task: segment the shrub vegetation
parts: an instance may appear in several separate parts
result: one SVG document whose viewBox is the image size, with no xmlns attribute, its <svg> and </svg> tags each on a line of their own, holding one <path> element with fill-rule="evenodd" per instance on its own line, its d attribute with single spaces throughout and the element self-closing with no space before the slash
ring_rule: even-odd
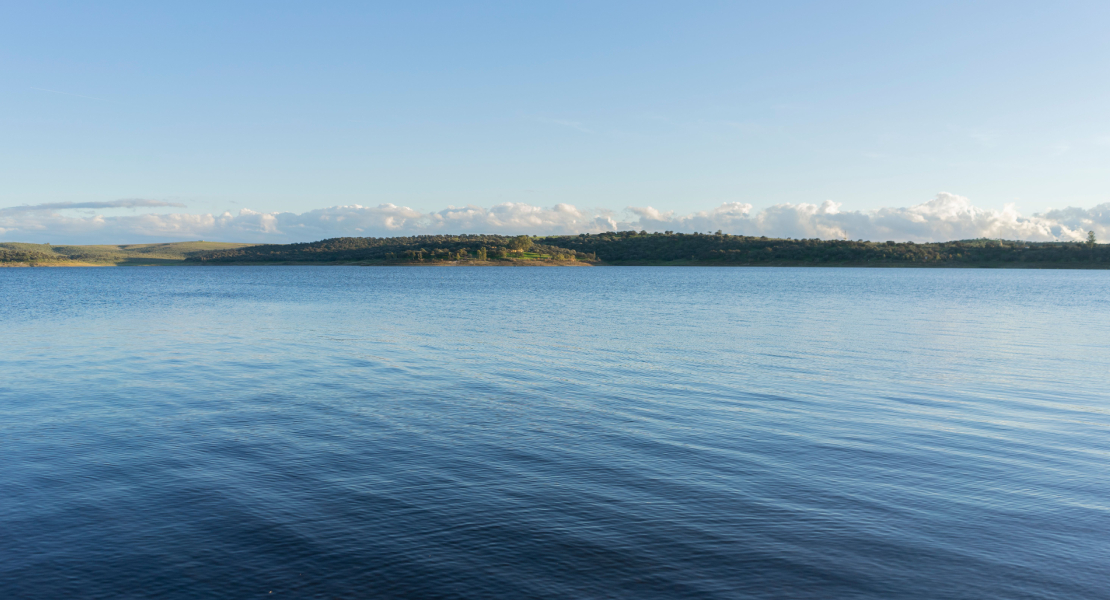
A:
<svg viewBox="0 0 1110 600">
<path fill-rule="evenodd" d="M 1110 245 L 1095 243 L 1093 234 L 1084 242 L 1051 242 L 1043 243 L 982 239 L 924 244 L 807 239 L 784 239 L 712 233 L 654 233 L 628 231 L 611 233 L 540 237 L 485 235 L 436 235 L 384 238 L 334 238 L 311 243 L 254 245 L 199 242 L 113 246 L 54 246 L 47 244 L 0 243 L 0 265 L 101 264 L 107 265 L 297 263 L 423 264 L 496 264 L 573 263 L 643 265 L 888 266 L 1075 268 L 1110 268 Z"/>
<path fill-rule="evenodd" d="M 610 233 L 544 237 L 480 235 L 438 235 L 386 238 L 337 238 L 302 244 L 262 245 L 197 253 L 186 260 L 204 263 L 286 263 L 355 262 L 393 264 L 506 261 L 572 261 L 617 264 L 782 265 L 901 266 L 984 266 L 1110 268 L 1110 246 L 1088 242 L 1056 242 L 1040 243 L 983 239 L 924 244 L 810 239 L 782 239 L 713 233 L 654 233 L 627 231 Z"/>
</svg>

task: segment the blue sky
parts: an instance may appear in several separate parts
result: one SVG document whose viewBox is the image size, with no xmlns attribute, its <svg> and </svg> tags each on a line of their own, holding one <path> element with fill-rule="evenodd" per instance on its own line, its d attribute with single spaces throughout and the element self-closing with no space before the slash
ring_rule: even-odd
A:
<svg viewBox="0 0 1110 600">
<path fill-rule="evenodd" d="M 487 208 L 509 202 L 549 208 L 561 202 L 602 213 L 642 206 L 683 215 L 740 202 L 759 211 L 775 205 L 834 202 L 845 212 L 918 205 L 948 191 L 987 211 L 1011 204 L 1023 214 L 1110 203 L 1110 3 L 767 3 L 661 2 L 287 3 L 6 3 L 0 10 L 0 207 L 145 199 L 184 205 L 188 214 L 252 211 L 301 213 L 332 206 L 393 204 L 425 213 L 468 204 Z M 133 215 L 137 209 L 105 206 L 102 215 Z M 181 207 L 144 208 L 143 212 L 182 212 Z"/>
</svg>

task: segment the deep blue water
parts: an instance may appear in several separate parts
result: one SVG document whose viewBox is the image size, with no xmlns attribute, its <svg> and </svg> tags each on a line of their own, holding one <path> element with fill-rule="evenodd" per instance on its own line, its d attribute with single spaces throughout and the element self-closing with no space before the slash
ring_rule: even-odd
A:
<svg viewBox="0 0 1110 600">
<path fill-rule="evenodd" d="M 0 598 L 968 598 L 1110 598 L 1110 272 L 887 269 L 179 267 L 84 269 L 0 269 Z"/>
</svg>

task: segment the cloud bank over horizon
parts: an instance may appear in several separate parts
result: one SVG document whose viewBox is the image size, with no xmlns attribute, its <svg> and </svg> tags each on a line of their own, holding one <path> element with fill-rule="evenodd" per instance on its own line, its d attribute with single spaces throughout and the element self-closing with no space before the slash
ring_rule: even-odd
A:
<svg viewBox="0 0 1110 600">
<path fill-rule="evenodd" d="M 151 200 L 44 204 L 0 209 L 0 241 L 69 244 L 111 244 L 178 241 L 202 239 L 232 242 L 271 243 L 305 242 L 334 237 L 385 237 L 445 233 L 469 233 L 555 235 L 632 230 L 723 233 L 801 238 L 886 240 L 924 242 L 979 238 L 996 238 L 1041 241 L 1084 240 L 1090 229 L 1102 240 L 1110 238 L 1110 202 L 1090 208 L 1063 208 L 1023 217 L 1011 205 L 1001 210 L 976 208 L 967 197 L 941 192 L 933 200 L 904 208 L 884 208 L 873 211 L 840 211 L 840 204 L 829 201 L 818 204 L 779 204 L 755 212 L 750 203 L 724 203 L 711 210 L 680 214 L 647 207 L 630 207 L 621 213 L 584 209 L 561 203 L 549 208 L 520 203 L 504 203 L 488 208 L 469 206 L 426 213 L 393 204 L 335 206 L 299 213 L 265 213 L 242 208 L 237 214 L 152 213 L 132 215 L 96 215 L 95 209 L 155 207 L 179 207 L 183 205 Z M 69 209 L 84 209 L 86 214 L 65 214 Z"/>
</svg>

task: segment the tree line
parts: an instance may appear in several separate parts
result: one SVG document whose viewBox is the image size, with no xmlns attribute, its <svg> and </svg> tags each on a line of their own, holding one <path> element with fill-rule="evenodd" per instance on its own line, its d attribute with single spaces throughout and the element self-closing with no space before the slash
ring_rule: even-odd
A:
<svg viewBox="0 0 1110 600">
<path fill-rule="evenodd" d="M 929 243 L 773 238 L 712 233 L 654 233 L 628 231 L 607 233 L 541 237 L 486 235 L 432 235 L 385 238 L 334 238 L 311 243 L 263 245 L 198 253 L 186 261 L 214 264 L 285 262 L 289 263 L 358 262 L 389 264 L 510 261 L 576 261 L 615 264 L 789 265 L 928 266 L 1002 266 L 1110 268 L 1110 246 L 1095 243 L 1092 233 L 1087 242 L 1031 242 L 982 239 Z"/>
<path fill-rule="evenodd" d="M 981 239 L 935 243 L 893 242 L 776 238 L 704 233 L 685 234 L 679 233 L 616 232 L 597 235 L 584 235 L 548 238 L 552 244 L 595 254 L 605 262 L 645 264 L 684 261 L 695 263 L 764 265 L 771 264 L 917 265 L 954 266 L 982 264 L 1045 266 L 1090 266 L 1106 264 L 1110 258 L 1110 246 L 1096 243 L 1092 232 L 1086 242 L 1033 242 Z"/>
<path fill-rule="evenodd" d="M 431 235 L 385 238 L 333 238 L 310 243 L 290 244 L 272 244 L 200 253 L 187 259 L 192 262 L 212 263 L 311 262 L 365 262 L 400 263 L 475 262 L 529 260 L 534 261 L 596 261 L 597 257 L 588 252 L 582 252 L 545 243 L 545 239 L 528 236 L 464 235 Z"/>
<path fill-rule="evenodd" d="M 195 251 L 196 243 L 167 244 L 179 249 L 178 258 L 194 264 L 293 263 L 341 263 L 394 264 L 552 262 L 572 262 L 622 264 L 934 266 L 1000 266 L 1110 268 L 1110 246 L 1096 243 L 1092 233 L 1086 242 L 1033 242 L 981 239 L 936 243 L 907 243 L 754 237 L 714 233 L 654 233 L 628 231 L 608 233 L 541 237 L 488 235 L 433 235 L 385 238 L 334 238 L 311 243 L 258 245 Z M 0 243 L 0 264 L 35 264 L 71 261 L 120 263 L 135 252 L 170 252 L 156 247 L 128 250 L 99 246 L 54 246 L 34 244 Z"/>
</svg>

